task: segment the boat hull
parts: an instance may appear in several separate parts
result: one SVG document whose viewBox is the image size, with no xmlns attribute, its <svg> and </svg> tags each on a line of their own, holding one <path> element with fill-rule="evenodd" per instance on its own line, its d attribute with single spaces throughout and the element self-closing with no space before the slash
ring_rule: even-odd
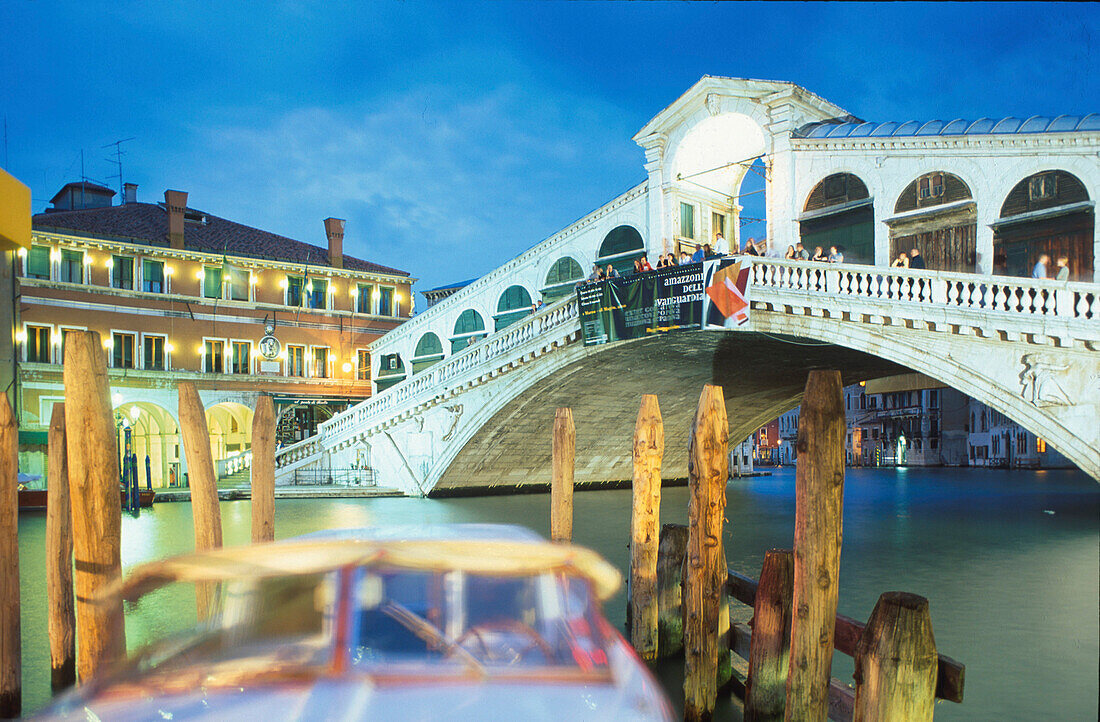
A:
<svg viewBox="0 0 1100 722">
<path fill-rule="evenodd" d="M 18 505 L 20 511 L 30 511 L 43 510 L 47 509 L 48 495 L 47 489 L 20 489 L 18 493 Z M 148 508 L 152 506 L 156 492 L 151 490 L 139 490 L 139 504 L 141 508 Z M 120 489 L 119 496 L 121 506 L 128 507 L 127 493 Z"/>
</svg>

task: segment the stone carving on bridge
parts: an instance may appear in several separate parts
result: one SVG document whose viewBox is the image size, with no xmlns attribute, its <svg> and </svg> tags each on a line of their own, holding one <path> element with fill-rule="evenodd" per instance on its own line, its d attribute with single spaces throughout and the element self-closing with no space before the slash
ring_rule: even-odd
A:
<svg viewBox="0 0 1100 722">
<path fill-rule="evenodd" d="M 706 96 L 705 105 L 710 116 L 717 116 L 720 112 L 721 99 L 719 95 L 714 93 L 711 93 Z"/>
<path fill-rule="evenodd" d="M 463 404 L 456 404 L 451 406 L 443 406 L 444 409 L 452 414 L 450 425 L 446 433 L 442 438 L 441 441 L 449 441 L 453 436 L 456 430 L 463 411 Z"/>
<path fill-rule="evenodd" d="M 1035 353 L 1022 355 L 1021 362 L 1024 367 L 1020 377 L 1023 388 L 1021 393 L 1024 399 L 1039 407 L 1050 406 L 1071 406 L 1073 402 L 1056 377 L 1064 375 L 1069 368 L 1068 364 L 1059 363 Z"/>
</svg>

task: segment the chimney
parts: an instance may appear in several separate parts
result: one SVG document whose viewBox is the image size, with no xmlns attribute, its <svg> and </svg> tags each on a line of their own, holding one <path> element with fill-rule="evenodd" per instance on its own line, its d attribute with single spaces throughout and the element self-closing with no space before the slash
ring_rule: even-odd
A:
<svg viewBox="0 0 1100 722">
<path fill-rule="evenodd" d="M 166 190 L 164 194 L 166 208 L 169 218 L 169 240 L 171 248 L 184 249 L 184 216 L 187 204 L 188 193 L 182 191 Z"/>
<path fill-rule="evenodd" d="M 335 268 L 343 268 L 343 261 L 342 244 L 344 233 L 345 220 L 330 217 L 324 220 L 325 229 L 328 242 L 328 254 L 329 264 Z"/>
<path fill-rule="evenodd" d="M 133 183 L 124 183 L 123 187 L 124 189 L 122 203 L 126 204 L 137 203 L 137 189 L 138 185 Z"/>
</svg>

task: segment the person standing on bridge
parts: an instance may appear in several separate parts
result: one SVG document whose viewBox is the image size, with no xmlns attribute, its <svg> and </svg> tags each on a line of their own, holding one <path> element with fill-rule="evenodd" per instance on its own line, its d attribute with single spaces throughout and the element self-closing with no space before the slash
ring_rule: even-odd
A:
<svg viewBox="0 0 1100 722">
<path fill-rule="evenodd" d="M 721 231 L 716 234 L 713 247 L 715 253 L 720 256 L 724 256 L 729 255 L 729 246 Z"/>
<path fill-rule="evenodd" d="M 598 264 L 594 264 L 592 272 L 587 279 L 588 282 L 591 283 L 597 282 L 603 280 L 603 274 Z"/>
<path fill-rule="evenodd" d="M 1048 278 L 1048 274 L 1049 256 L 1046 254 L 1041 254 L 1032 271 L 1032 278 L 1039 279 L 1044 279 Z"/>
<path fill-rule="evenodd" d="M 824 253 L 822 247 L 818 246 L 819 247 L 815 247 L 815 251 L 813 255 L 810 260 L 818 262 L 824 262 L 828 261 L 828 257 Z"/>
<path fill-rule="evenodd" d="M 910 264 L 909 261 L 909 255 L 902 251 L 897 258 L 891 263 L 891 267 L 908 268 Z"/>
<path fill-rule="evenodd" d="M 810 255 L 809 251 L 804 248 L 803 244 L 800 241 L 795 244 L 795 256 L 796 260 L 810 260 Z"/>
<path fill-rule="evenodd" d="M 1064 255 L 1058 257 L 1056 264 L 1057 271 L 1056 276 L 1056 280 L 1061 281 L 1068 281 L 1070 272 L 1068 265 L 1068 257 Z"/>
<path fill-rule="evenodd" d="M 908 267 L 911 269 L 925 269 L 926 267 L 923 257 L 920 253 L 919 249 L 914 247 L 910 252 L 910 257 Z"/>
</svg>

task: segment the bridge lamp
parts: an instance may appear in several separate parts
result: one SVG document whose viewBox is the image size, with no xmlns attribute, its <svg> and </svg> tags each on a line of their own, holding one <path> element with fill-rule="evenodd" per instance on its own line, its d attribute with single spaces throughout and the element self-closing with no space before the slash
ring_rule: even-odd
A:
<svg viewBox="0 0 1100 722">
<path fill-rule="evenodd" d="M 130 410 L 130 418 L 135 424 L 140 416 L 141 410 L 137 405 L 133 405 Z"/>
<path fill-rule="evenodd" d="M 112 401 L 115 406 L 119 406 L 122 401 L 122 397 L 121 393 L 116 391 L 112 395 Z"/>
</svg>

